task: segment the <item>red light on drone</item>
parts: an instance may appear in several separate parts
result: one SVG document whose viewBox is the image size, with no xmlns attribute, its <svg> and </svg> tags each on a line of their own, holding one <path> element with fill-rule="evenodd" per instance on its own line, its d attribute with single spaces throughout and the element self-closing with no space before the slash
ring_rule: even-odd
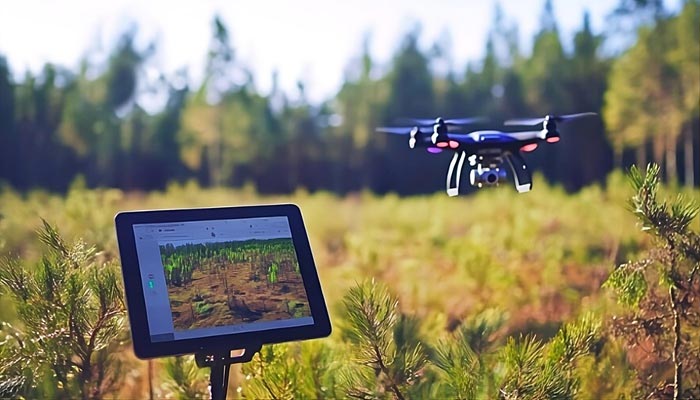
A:
<svg viewBox="0 0 700 400">
<path fill-rule="evenodd" d="M 521 151 L 526 152 L 531 152 L 535 150 L 538 146 L 536 143 L 531 143 L 533 144 L 528 144 L 521 147 Z"/>
<path fill-rule="evenodd" d="M 449 142 L 449 147 L 453 149 L 459 147 L 459 142 L 451 140 Z"/>
<path fill-rule="evenodd" d="M 438 146 L 436 147 L 445 148 L 449 146 L 448 142 L 439 142 L 435 144 Z"/>
<path fill-rule="evenodd" d="M 555 143 L 559 141 L 560 139 L 560 137 L 554 136 L 553 137 L 549 137 L 545 140 L 549 143 Z"/>
</svg>

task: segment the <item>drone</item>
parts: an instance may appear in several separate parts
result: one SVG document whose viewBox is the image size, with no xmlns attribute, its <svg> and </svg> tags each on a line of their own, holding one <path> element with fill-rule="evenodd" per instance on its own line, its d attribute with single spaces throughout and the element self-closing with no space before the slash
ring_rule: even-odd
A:
<svg viewBox="0 0 700 400">
<path fill-rule="evenodd" d="M 563 115 L 548 115 L 537 118 L 513 119 L 504 122 L 504 126 L 515 126 L 511 132 L 496 130 L 476 130 L 465 132 L 453 132 L 454 128 L 473 126 L 484 121 L 482 117 L 468 118 L 444 119 L 440 117 L 434 119 L 406 118 L 413 126 L 378 127 L 376 131 L 409 136 L 408 144 L 411 149 L 422 147 L 433 154 L 449 151 L 454 153 L 447 172 L 446 189 L 448 196 L 458 196 L 462 170 L 466 158 L 469 162 L 470 170 L 469 179 L 471 185 L 479 188 L 497 186 L 508 177 L 503 165 L 505 160 L 511 170 L 516 190 L 520 193 L 530 192 L 532 185 L 531 173 L 521 153 L 529 153 L 535 151 L 541 143 L 554 144 L 560 141 L 560 133 L 556 124 L 564 124 L 578 119 L 598 115 L 591 112 Z"/>
</svg>

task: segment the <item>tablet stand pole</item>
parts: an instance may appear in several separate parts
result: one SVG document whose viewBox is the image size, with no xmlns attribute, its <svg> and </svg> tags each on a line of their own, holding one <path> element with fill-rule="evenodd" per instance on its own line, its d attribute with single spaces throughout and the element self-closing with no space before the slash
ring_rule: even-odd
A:
<svg viewBox="0 0 700 400">
<path fill-rule="evenodd" d="M 219 350 L 202 353 L 196 353 L 195 358 L 197 366 L 201 368 L 210 367 L 210 374 L 211 396 L 211 400 L 225 400 L 227 393 L 230 368 L 232 364 L 249 362 L 255 354 L 261 349 L 261 345 L 257 345 L 238 350 Z M 232 356 L 233 353 L 238 353 L 242 350 L 242 354 L 238 355 Z"/>
</svg>

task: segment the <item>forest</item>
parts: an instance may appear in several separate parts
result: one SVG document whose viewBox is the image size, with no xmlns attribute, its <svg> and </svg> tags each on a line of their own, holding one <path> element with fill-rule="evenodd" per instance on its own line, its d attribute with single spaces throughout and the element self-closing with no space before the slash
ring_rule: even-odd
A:
<svg viewBox="0 0 700 400">
<path fill-rule="evenodd" d="M 426 44 L 419 25 L 408 27 L 389 63 L 379 64 L 370 52 L 372 36 L 368 34 L 348 61 L 343 84 L 327 101 L 310 102 L 300 80 L 295 93 L 258 90 L 253 70 L 236 50 L 236 27 L 213 15 L 204 80 L 192 84 L 185 69 L 174 75 L 146 73 L 159 48 L 139 45 L 139 29 L 126 30 L 102 63 L 88 56 L 77 70 L 47 63 L 41 72 L 18 75 L 0 55 L 0 397 L 74 399 L 131 398 L 208 399 L 208 370 L 197 368 L 191 356 L 139 361 L 133 354 L 114 226 L 114 214 L 126 210 L 293 203 L 301 208 L 334 332 L 328 338 L 264 346 L 251 362 L 233 368 L 229 383 L 229 399 L 328 399 L 700 399 L 700 0 L 682 0 L 673 12 L 660 0 L 618 0 L 603 30 L 594 32 L 587 14 L 569 41 L 552 15 L 563 3 L 544 0 L 537 32 L 526 48 L 507 9 L 496 3 L 482 58 L 459 67 L 450 55 L 459 38 Z M 276 241 L 162 245 L 161 256 L 178 328 L 247 322 L 309 315 L 291 242 Z M 403 138 L 375 133 L 375 128 L 407 116 L 488 117 L 494 120 L 585 111 L 597 112 L 599 117 L 563 130 L 561 142 L 526 156 L 535 171 L 533 191 L 519 195 L 508 185 L 450 198 L 442 192 L 447 158 L 410 151 Z M 163 101 L 159 109 L 147 108 L 143 99 L 154 94 Z"/>
<path fill-rule="evenodd" d="M 369 51 L 372 38 L 369 34 L 346 65 L 344 81 L 334 98 L 312 104 L 304 94 L 304 81 L 298 81 L 298 93 L 285 93 L 275 87 L 268 93 L 260 93 L 247 60 L 237 57 L 235 27 L 228 28 L 221 18 L 213 18 L 209 48 L 201 51 L 207 62 L 201 83 L 189 83 L 187 71 L 155 78 L 145 72 L 158 50 L 155 45 L 139 47 L 137 27 L 125 32 L 102 63 L 87 55 L 78 70 L 48 63 L 39 73 L 11 71 L 5 58 L 0 55 L 0 180 L 20 190 L 39 188 L 63 192 L 76 177 L 83 177 L 89 187 L 113 187 L 129 190 L 163 189 L 169 182 L 195 180 L 203 187 L 253 185 L 260 193 L 289 193 L 299 188 L 331 191 L 341 194 L 367 189 L 380 193 L 418 194 L 439 191 L 448 159 L 410 151 L 402 138 L 375 133 L 375 127 L 392 124 L 400 117 L 447 117 L 484 116 L 496 123 L 511 118 L 590 111 L 599 113 L 600 118 L 564 131 L 565 141 L 534 153 L 527 161 L 551 180 L 572 191 L 594 182 L 601 183 L 613 169 L 653 161 L 662 167 L 663 179 L 692 186 L 700 182 L 698 103 L 699 18 L 697 0 L 685 1 L 677 15 L 666 10 L 662 1 L 621 0 L 602 32 L 593 32 L 588 15 L 584 15 L 570 42 L 564 41 L 553 12 L 554 4 L 548 0 L 540 13 L 540 26 L 529 48 L 521 48 L 517 26 L 497 3 L 482 57 L 459 69 L 451 59 L 451 47 L 460 45 L 457 37 L 422 46 L 420 25 L 408 29 L 387 66 L 377 64 Z M 146 110 L 141 103 L 150 98 L 160 98 L 161 108 Z M 249 77 L 244 82 L 234 81 L 233 76 Z M 630 43 L 607 50 L 613 43 Z"/>
</svg>

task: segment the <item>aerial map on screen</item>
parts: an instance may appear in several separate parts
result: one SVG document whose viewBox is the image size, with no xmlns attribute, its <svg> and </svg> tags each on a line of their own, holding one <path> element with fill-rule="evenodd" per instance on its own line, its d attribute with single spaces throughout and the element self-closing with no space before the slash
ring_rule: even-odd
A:
<svg viewBox="0 0 700 400">
<path fill-rule="evenodd" d="M 311 316 L 295 252 L 291 238 L 274 238 L 221 241 L 207 241 L 180 243 L 165 242 L 159 245 L 172 314 L 174 329 L 178 331 L 200 328 L 231 325 L 249 322 L 281 320 Z"/>
</svg>

